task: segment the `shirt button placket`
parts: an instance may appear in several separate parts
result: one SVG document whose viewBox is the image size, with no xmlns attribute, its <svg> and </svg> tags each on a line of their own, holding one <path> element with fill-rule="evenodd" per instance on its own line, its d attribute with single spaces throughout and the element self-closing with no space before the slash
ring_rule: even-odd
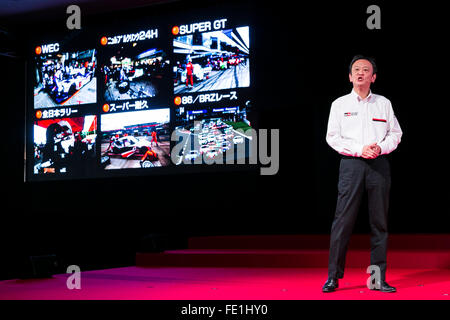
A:
<svg viewBox="0 0 450 320">
<path fill-rule="evenodd" d="M 368 107 L 367 100 L 363 100 L 362 102 L 363 104 L 364 116 L 363 120 L 364 124 L 364 131 L 363 129 L 364 137 L 364 145 L 365 145 L 369 144 L 368 137 Z"/>
</svg>

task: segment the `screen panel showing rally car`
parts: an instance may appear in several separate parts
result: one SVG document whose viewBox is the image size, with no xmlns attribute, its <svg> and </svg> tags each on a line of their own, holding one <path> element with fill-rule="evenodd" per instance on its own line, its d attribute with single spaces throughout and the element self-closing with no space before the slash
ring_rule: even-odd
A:
<svg viewBox="0 0 450 320">
<path fill-rule="evenodd" d="M 113 47 L 106 53 L 105 59 L 101 66 L 104 85 L 104 89 L 103 96 L 106 102 L 133 99 L 152 98 L 158 96 L 162 91 L 164 87 L 164 75 L 168 67 L 169 61 L 167 61 L 165 52 L 158 48 L 150 48 L 144 43 L 134 43 L 134 45 L 128 45 L 124 47 Z"/>
<path fill-rule="evenodd" d="M 34 174 L 63 174 L 67 173 L 75 175 L 82 175 L 96 167 L 96 148 L 97 126 L 97 118 L 94 114 L 82 117 L 42 120 L 34 122 Z"/>
<path fill-rule="evenodd" d="M 246 87 L 250 87 L 250 76 L 249 53 L 250 49 L 249 36 L 249 26 L 244 26 L 231 29 L 185 35 L 174 38 L 173 42 L 174 50 L 174 65 L 173 69 L 174 85 L 174 94 L 208 91 Z"/>
<path fill-rule="evenodd" d="M 181 147 L 174 149 L 179 152 L 173 156 L 174 161 L 177 165 L 184 164 L 200 164 L 213 160 L 218 157 L 225 159 L 236 161 L 248 158 L 251 154 L 251 143 L 252 137 L 251 128 L 251 124 L 247 119 L 247 111 L 245 106 L 234 106 L 232 107 L 213 107 L 197 109 L 186 109 L 182 107 L 176 110 L 176 129 L 177 143 Z"/>
<path fill-rule="evenodd" d="M 36 65 L 34 77 L 34 109 L 47 108 L 64 105 L 66 106 L 96 103 L 97 97 L 97 83 L 95 74 L 96 62 L 96 49 L 82 51 L 59 53 L 58 52 L 44 55 L 37 55 L 36 60 Z"/>
<path fill-rule="evenodd" d="M 102 133 L 101 148 L 101 165 L 105 170 L 116 169 L 141 168 L 148 168 L 166 166 L 170 165 L 170 131 L 169 127 L 170 115 L 170 111 L 168 108 L 151 110 L 103 114 L 101 117 L 101 129 Z"/>
</svg>

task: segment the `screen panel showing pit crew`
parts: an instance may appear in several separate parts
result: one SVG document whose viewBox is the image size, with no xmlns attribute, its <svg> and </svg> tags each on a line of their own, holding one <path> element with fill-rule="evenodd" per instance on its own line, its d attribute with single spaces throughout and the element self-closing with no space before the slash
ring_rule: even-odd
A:
<svg viewBox="0 0 450 320">
<path fill-rule="evenodd" d="M 247 118 L 247 108 L 245 104 L 240 106 L 187 108 L 183 107 L 176 110 L 176 127 L 175 129 L 178 147 L 173 149 L 176 153 L 173 158 L 176 165 L 187 164 L 201 164 L 210 162 L 219 159 L 225 161 L 244 161 L 252 155 L 252 129 L 250 121 Z"/>
<path fill-rule="evenodd" d="M 182 35 L 174 38 L 173 42 L 174 64 L 173 68 L 174 86 L 174 93 L 177 94 L 210 91 L 217 90 L 250 87 L 250 62 L 249 55 L 250 51 L 249 30 L 249 26 L 243 26 L 229 29 L 206 32 L 198 32 L 191 34 Z"/>
<path fill-rule="evenodd" d="M 141 111 L 123 112 L 105 114 L 101 115 L 101 130 L 102 134 L 101 145 L 101 165 L 105 170 L 118 169 L 141 168 L 149 168 L 166 166 L 170 165 L 170 130 L 169 126 L 170 118 L 170 109 L 167 108 Z"/>
<path fill-rule="evenodd" d="M 101 38 L 101 58 L 102 90 L 101 94 L 103 99 L 107 102 L 138 99 L 158 98 L 165 94 L 167 97 L 167 77 L 170 73 L 168 56 L 157 40 L 159 35 L 157 28 L 151 30 L 128 34 Z M 142 32 L 142 36 L 138 35 Z"/>
<path fill-rule="evenodd" d="M 36 47 L 36 64 L 34 75 L 34 109 L 48 108 L 52 107 L 78 105 L 96 103 L 97 99 L 97 84 L 95 71 L 97 62 L 97 53 L 95 49 L 79 51 L 63 52 L 59 52 L 59 44 L 54 44 L 50 51 L 47 46 L 40 46 Z M 44 55 L 43 50 L 53 52 Z"/>
<path fill-rule="evenodd" d="M 35 121 L 34 126 L 34 174 L 70 174 L 76 176 L 82 176 L 90 173 L 96 166 L 96 149 L 97 127 L 97 116 L 93 115 L 89 115 L 81 117 L 75 117 L 55 119 L 51 119 Z"/>
</svg>

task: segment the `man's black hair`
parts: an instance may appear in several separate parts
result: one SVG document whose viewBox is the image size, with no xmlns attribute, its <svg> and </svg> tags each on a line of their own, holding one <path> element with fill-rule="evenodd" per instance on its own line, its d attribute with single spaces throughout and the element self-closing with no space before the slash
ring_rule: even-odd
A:
<svg viewBox="0 0 450 320">
<path fill-rule="evenodd" d="M 352 67 L 354 63 L 358 60 L 362 59 L 366 60 L 370 62 L 373 68 L 373 74 L 376 74 L 377 72 L 377 68 L 376 63 L 374 58 L 362 55 L 357 55 L 353 57 L 349 66 L 349 74 L 353 73 L 352 72 Z"/>
</svg>

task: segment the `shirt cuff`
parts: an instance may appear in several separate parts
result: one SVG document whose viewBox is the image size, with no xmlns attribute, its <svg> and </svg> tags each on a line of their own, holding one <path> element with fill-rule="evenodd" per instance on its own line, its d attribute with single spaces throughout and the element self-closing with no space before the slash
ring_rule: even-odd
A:
<svg viewBox="0 0 450 320">
<path fill-rule="evenodd" d="M 344 149 L 340 152 L 342 155 L 356 157 L 361 157 L 362 155 L 363 145 L 357 144 L 353 144 Z"/>
<path fill-rule="evenodd" d="M 356 145 L 355 146 L 355 156 L 357 157 L 361 157 L 363 152 L 363 147 L 365 146 L 358 144 Z"/>
<path fill-rule="evenodd" d="M 384 152 L 387 148 L 386 149 L 385 143 L 382 142 L 377 145 L 381 148 L 379 149 L 381 149 L 380 154 L 381 155 L 387 154 L 389 152 Z"/>
</svg>

